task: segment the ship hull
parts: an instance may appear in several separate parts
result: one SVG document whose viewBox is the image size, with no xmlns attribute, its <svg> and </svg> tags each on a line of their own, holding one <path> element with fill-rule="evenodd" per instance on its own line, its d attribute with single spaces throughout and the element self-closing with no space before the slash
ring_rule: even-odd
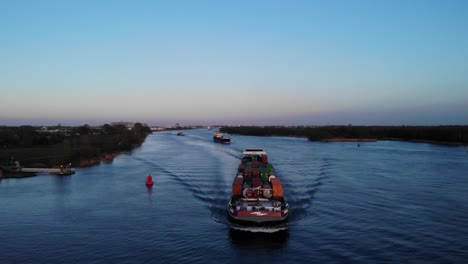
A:
<svg viewBox="0 0 468 264">
<path fill-rule="evenodd" d="M 261 149 L 248 149 L 243 152 L 244 156 L 238 168 L 237 174 L 233 181 L 231 198 L 227 206 L 228 215 L 231 220 L 240 223 L 258 225 L 281 223 L 287 221 L 289 214 L 289 206 L 284 197 L 283 185 L 280 179 L 274 173 L 273 165 L 268 162 L 268 157 L 265 151 Z"/>
<path fill-rule="evenodd" d="M 270 225 L 283 223 L 288 220 L 289 212 L 283 213 L 285 212 L 280 212 L 258 211 L 235 211 L 232 207 L 230 202 L 227 207 L 228 214 L 231 221 L 241 224 L 252 225 Z"/>
<path fill-rule="evenodd" d="M 214 142 L 224 144 L 230 144 L 230 138 L 219 138 L 215 137 L 213 138 Z"/>
</svg>

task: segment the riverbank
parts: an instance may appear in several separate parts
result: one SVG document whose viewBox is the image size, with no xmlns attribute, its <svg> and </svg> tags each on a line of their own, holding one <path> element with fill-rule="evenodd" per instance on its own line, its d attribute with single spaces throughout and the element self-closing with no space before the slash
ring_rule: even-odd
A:
<svg viewBox="0 0 468 264">
<path fill-rule="evenodd" d="M 100 165 L 101 162 L 110 163 L 118 156 L 123 153 L 126 153 L 124 152 L 113 152 L 115 153 L 110 153 L 101 155 L 100 157 L 96 157 L 84 160 L 81 160 L 79 163 L 79 167 L 84 168 L 84 167 L 88 167 Z"/>
<path fill-rule="evenodd" d="M 110 162 L 121 153 L 129 152 L 143 144 L 147 136 L 151 131 L 148 127 L 137 123 L 130 129 L 121 125 L 112 126 L 107 124 L 101 127 L 92 128 L 88 126 L 84 126 L 76 128 L 68 128 L 66 135 L 61 132 L 50 132 L 38 131 L 31 127 L 4 127 L 0 128 L 0 135 L 4 135 L 0 139 L 0 164 L 13 164 L 18 161 L 21 167 L 30 168 L 60 168 L 61 166 L 82 167 L 86 167 L 98 165 L 102 162 Z M 35 174 L 19 172 L 10 166 L 6 166 L 3 170 L 1 178 L 13 177 L 17 178 L 34 176 Z M 44 133 L 50 137 L 55 136 L 57 140 L 51 141 L 43 141 Z M 9 140 L 16 137 L 17 141 Z"/>
<path fill-rule="evenodd" d="M 75 161 L 69 164 L 75 164 L 73 166 L 84 168 L 93 166 L 97 166 L 101 164 L 101 162 L 110 163 L 119 155 L 126 152 L 122 151 L 120 152 L 116 152 L 104 154 L 100 155 L 102 156 Z M 6 167 L 2 169 L 0 166 L 0 179 L 11 178 L 24 178 L 37 176 L 37 173 L 29 172 L 22 172 L 11 170 L 7 170 Z M 47 166 L 41 163 L 37 163 L 34 167 L 41 168 L 46 168 Z M 51 167 L 54 168 L 61 168 L 57 164 Z M 28 166 L 31 167 L 33 166 Z"/>
<path fill-rule="evenodd" d="M 311 141 L 330 142 L 375 142 L 381 140 L 404 141 L 410 142 L 425 143 L 452 146 L 459 146 L 468 145 L 468 126 L 355 126 L 349 125 L 347 126 L 298 126 L 294 127 L 276 126 L 245 126 L 225 127 L 221 128 L 222 132 L 233 134 L 256 136 L 274 136 L 297 137 L 306 138 Z"/>
</svg>

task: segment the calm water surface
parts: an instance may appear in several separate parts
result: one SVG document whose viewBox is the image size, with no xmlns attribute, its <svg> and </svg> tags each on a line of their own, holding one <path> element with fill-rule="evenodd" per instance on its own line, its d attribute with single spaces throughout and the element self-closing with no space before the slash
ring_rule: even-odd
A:
<svg viewBox="0 0 468 264">
<path fill-rule="evenodd" d="M 464 148 L 400 142 L 356 143 L 316 143 L 297 138 L 233 136 L 231 146 L 212 143 L 212 130 L 185 131 L 186 136 L 176 136 L 176 132 L 166 132 L 150 135 L 141 148 L 118 157 L 111 163 L 80 169 L 72 176 L 41 175 L 36 177 L 20 179 L 4 179 L 0 181 L 0 263 L 380 263 L 391 262 L 414 263 L 468 263 L 468 155 Z M 250 147 L 260 147 L 266 150 L 285 186 L 285 195 L 292 209 L 288 224 L 272 228 L 247 228 L 231 224 L 227 218 L 225 209 L 242 150 Z M 156 183 L 149 190 L 144 184 L 147 174 L 153 175 Z"/>
</svg>

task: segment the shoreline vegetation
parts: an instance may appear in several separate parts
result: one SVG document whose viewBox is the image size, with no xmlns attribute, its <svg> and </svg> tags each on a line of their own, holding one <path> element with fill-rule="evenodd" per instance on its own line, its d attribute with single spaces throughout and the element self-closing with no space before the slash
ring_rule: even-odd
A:
<svg viewBox="0 0 468 264">
<path fill-rule="evenodd" d="M 453 146 L 459 146 L 468 145 L 468 126 L 361 126 L 343 125 L 341 126 L 246 126 L 226 126 L 221 129 L 223 133 L 257 136 L 274 136 L 297 137 L 307 138 L 309 141 L 330 142 L 374 142 L 383 140 L 402 141 L 421 143 L 426 143 Z"/>
<path fill-rule="evenodd" d="M 119 155 L 139 147 L 145 140 L 148 134 L 153 133 L 149 127 L 140 123 L 130 125 L 126 124 L 108 124 L 98 127 L 92 127 L 88 125 L 77 127 L 36 127 L 30 126 L 10 127 L 0 126 L 0 179 L 5 178 L 31 177 L 36 175 L 35 173 L 21 172 L 8 169 L 13 167 L 14 162 L 18 161 L 22 167 L 47 168 L 58 168 L 62 166 L 85 167 L 98 165 L 102 162 L 110 162 Z M 341 126 L 226 126 L 219 128 L 222 132 L 232 134 L 258 136 L 277 136 L 306 138 L 310 141 L 329 142 L 374 142 L 382 140 L 402 141 L 453 146 L 468 145 L 468 126 L 361 126 L 343 125 Z M 188 129 L 184 127 L 178 127 L 171 130 Z"/>
<path fill-rule="evenodd" d="M 28 173 L 16 171 L 8 168 L 13 168 L 13 164 L 18 161 L 22 167 L 47 168 L 60 168 L 61 166 L 84 167 L 98 165 L 102 162 L 111 162 L 114 158 L 123 153 L 128 152 L 140 146 L 145 140 L 148 134 L 151 134 L 151 129 L 147 126 L 140 123 L 136 123 L 131 125 L 118 124 L 112 125 L 106 124 L 99 127 L 92 127 L 88 125 L 84 125 L 79 127 L 64 127 L 60 126 L 52 127 L 34 127 L 30 126 L 10 127 L 0 127 L 0 178 L 23 177 L 28 177 L 35 176 L 35 173 Z"/>
</svg>

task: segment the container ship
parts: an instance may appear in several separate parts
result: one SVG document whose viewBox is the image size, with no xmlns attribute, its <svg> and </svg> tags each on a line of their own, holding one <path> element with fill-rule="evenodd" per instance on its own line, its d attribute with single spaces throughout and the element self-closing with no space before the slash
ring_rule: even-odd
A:
<svg viewBox="0 0 468 264">
<path fill-rule="evenodd" d="M 243 153 L 241 164 L 239 165 L 237 174 L 233 181 L 232 188 L 232 194 L 230 202 L 228 204 L 227 209 L 230 219 L 240 223 L 251 224 L 272 224 L 284 222 L 287 220 L 289 213 L 289 206 L 284 197 L 283 186 L 279 178 L 275 175 L 273 165 L 269 163 L 267 153 L 262 149 L 246 149 Z"/>
<path fill-rule="evenodd" d="M 225 144 L 230 144 L 231 142 L 231 140 L 229 136 L 222 133 L 218 131 L 216 131 L 213 137 L 214 142 Z"/>
</svg>

